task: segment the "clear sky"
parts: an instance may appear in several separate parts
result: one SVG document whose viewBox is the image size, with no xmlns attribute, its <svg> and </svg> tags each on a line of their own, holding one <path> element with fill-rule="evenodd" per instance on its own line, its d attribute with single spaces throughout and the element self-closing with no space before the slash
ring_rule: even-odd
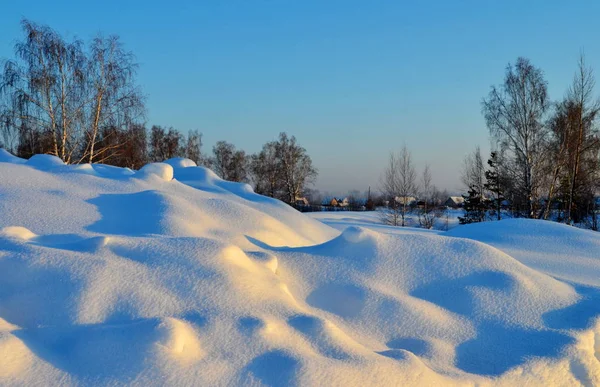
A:
<svg viewBox="0 0 600 387">
<path fill-rule="evenodd" d="M 23 17 L 49 25 L 65 35 L 88 39 L 100 32 L 119 35 L 141 65 L 137 79 L 147 96 L 148 124 L 172 126 L 183 131 L 198 129 L 204 134 L 205 152 L 218 140 L 226 140 L 249 152 L 258 151 L 263 143 L 276 137 L 281 130 L 295 135 L 309 153 L 320 172 L 316 188 L 338 194 L 353 189 L 365 190 L 370 186 L 376 189 L 389 152 L 408 144 L 419 169 L 428 161 L 438 187 L 458 190 L 461 158 L 477 145 L 489 151 L 488 135 L 479 105 L 491 85 L 501 83 L 506 65 L 522 55 L 544 70 L 552 99 L 561 99 L 572 78 L 580 50 L 585 49 L 588 64 L 600 71 L 600 2 L 596 1 L 313 1 L 158 1 L 32 1 L 5 1 L 0 12 L 0 58 L 11 57 L 13 44 L 21 35 L 19 21 Z"/>
</svg>

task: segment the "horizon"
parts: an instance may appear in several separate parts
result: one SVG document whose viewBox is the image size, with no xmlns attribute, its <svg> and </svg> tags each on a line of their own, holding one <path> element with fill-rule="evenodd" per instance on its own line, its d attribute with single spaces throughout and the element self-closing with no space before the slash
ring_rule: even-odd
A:
<svg viewBox="0 0 600 387">
<path fill-rule="evenodd" d="M 600 7 L 597 3 L 564 4 L 557 2 L 512 7 L 516 2 L 497 4 L 430 2 L 429 7 L 421 4 L 380 4 L 376 9 L 357 2 L 304 2 L 300 4 L 247 3 L 209 4 L 184 3 L 166 10 L 157 1 L 123 5 L 110 1 L 100 9 L 89 13 L 90 5 L 75 3 L 64 7 L 34 2 L 26 7 L 8 3 L 0 21 L 0 59 L 13 58 L 13 43 L 21 37 L 20 18 L 48 25 L 66 37 L 90 38 L 98 32 L 119 35 L 128 50 L 134 53 L 140 66 L 137 80 L 147 98 L 147 125 L 172 126 L 185 133 L 196 128 L 203 134 L 203 154 L 210 154 L 213 144 L 222 139 L 251 154 L 283 131 L 295 136 L 307 150 L 320 174 L 313 188 L 338 196 L 356 190 L 379 189 L 379 178 L 389 154 L 405 145 L 411 150 L 419 173 L 428 162 L 438 189 L 461 192 L 460 169 L 464 156 L 480 145 L 485 159 L 489 153 L 489 138 L 480 104 L 492 85 L 501 84 L 506 65 L 523 55 L 544 71 L 551 100 L 561 99 L 571 82 L 580 52 L 585 49 L 587 64 L 594 69 L 600 68 L 600 56 L 592 17 Z M 576 21 L 562 20 L 568 12 L 580 15 Z M 138 13 L 143 5 L 143 17 Z"/>
</svg>

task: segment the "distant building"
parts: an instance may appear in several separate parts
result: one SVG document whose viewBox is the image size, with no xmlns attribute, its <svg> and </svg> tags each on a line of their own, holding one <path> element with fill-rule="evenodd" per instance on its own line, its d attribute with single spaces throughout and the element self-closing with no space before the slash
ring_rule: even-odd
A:
<svg viewBox="0 0 600 387">
<path fill-rule="evenodd" d="M 308 200 L 304 197 L 297 197 L 295 201 L 296 206 L 309 206 L 310 204 Z"/>
<path fill-rule="evenodd" d="M 400 204 L 403 205 L 405 204 L 409 206 L 416 204 L 417 200 L 416 198 L 411 196 L 406 196 L 408 197 L 395 197 L 395 201 Z"/>
<path fill-rule="evenodd" d="M 461 196 L 450 196 L 446 201 L 444 204 L 445 206 L 453 208 L 458 208 L 463 206 L 464 204 L 464 198 Z"/>
</svg>

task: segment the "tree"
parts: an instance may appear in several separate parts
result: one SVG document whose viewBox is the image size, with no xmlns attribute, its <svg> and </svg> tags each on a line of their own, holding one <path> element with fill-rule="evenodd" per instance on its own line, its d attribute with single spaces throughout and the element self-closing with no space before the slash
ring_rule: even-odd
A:
<svg viewBox="0 0 600 387">
<path fill-rule="evenodd" d="M 399 191 L 398 191 L 401 202 L 401 226 L 403 227 L 406 225 L 405 218 L 408 212 L 411 198 L 415 195 L 417 190 L 416 179 L 416 173 L 412 161 L 412 156 L 405 144 L 400 152 L 399 159 Z"/>
<path fill-rule="evenodd" d="M 86 72 L 90 78 L 89 83 L 91 104 L 88 111 L 89 119 L 87 134 L 88 141 L 82 158 L 92 163 L 95 157 L 100 157 L 104 149 L 96 148 L 96 141 L 99 130 L 103 127 L 108 125 L 118 127 L 125 127 L 143 111 L 143 98 L 133 81 L 138 67 L 133 60 L 133 53 L 124 50 L 123 46 L 117 36 L 104 37 L 98 36 L 92 42 L 90 54 L 89 66 Z"/>
<path fill-rule="evenodd" d="M 347 197 L 348 201 L 348 209 L 352 211 L 354 211 L 361 210 L 365 204 L 365 200 L 363 200 L 359 191 L 357 190 L 353 190 L 351 191 L 350 191 Z"/>
<path fill-rule="evenodd" d="M 368 191 L 366 196 L 367 198 L 365 205 L 367 211 L 374 211 L 376 208 L 375 200 L 373 198 L 371 192 L 371 188 L 369 187 Z"/>
<path fill-rule="evenodd" d="M 589 192 L 590 183 L 586 181 L 585 161 L 591 156 L 593 165 L 597 171 L 598 138 L 595 123 L 596 119 L 600 110 L 600 105 L 597 100 L 592 100 L 595 81 L 592 70 L 585 65 L 585 59 L 582 53 L 579 60 L 578 69 L 567 97 L 576 108 L 575 113 L 576 117 L 574 142 L 569 149 L 570 153 L 569 186 L 567 212 L 567 222 L 572 223 L 578 198 L 587 197 L 586 203 L 580 203 L 577 220 L 581 219 L 582 215 L 588 211 L 586 207 L 590 200 L 594 198 L 594 191 Z"/>
<path fill-rule="evenodd" d="M 96 159 L 96 162 L 109 164 L 122 167 L 127 167 L 133 169 L 138 169 L 144 166 L 148 161 L 146 128 L 142 125 L 134 124 L 124 130 L 116 127 L 106 127 L 102 129 L 98 137 L 98 143 L 99 149 L 105 149 L 101 158 Z"/>
<path fill-rule="evenodd" d="M 22 25 L 25 38 L 15 45 L 15 60 L 7 61 L 0 77 L 0 127 L 3 139 L 21 156 L 29 156 L 33 153 L 45 153 L 57 156 L 67 163 L 106 160 L 104 153 L 113 153 L 115 144 L 101 136 L 101 132 L 127 131 L 144 113 L 143 97 L 135 84 L 135 71 L 137 67 L 133 60 L 133 55 L 125 50 L 117 37 L 96 38 L 87 51 L 81 40 L 67 41 L 51 28 L 23 20 Z M 111 143 L 110 148 L 98 148 L 101 139 L 104 144 Z"/>
<path fill-rule="evenodd" d="M 312 207 L 316 207 L 319 208 L 322 203 L 324 199 L 324 197 L 323 193 L 316 189 L 306 188 L 305 188 L 304 192 L 304 196 Z"/>
<path fill-rule="evenodd" d="M 485 190 L 491 193 L 492 197 L 490 204 L 496 214 L 497 220 L 501 220 L 501 216 L 502 204 L 504 200 L 504 194 L 505 188 L 503 172 L 501 168 L 500 156 L 497 151 L 492 151 L 490 157 L 487 163 L 488 163 L 489 169 L 485 171 L 485 177 L 486 181 L 484 185 Z"/>
<path fill-rule="evenodd" d="M 526 216 L 535 218 L 539 199 L 538 189 L 544 176 L 543 169 L 548 132 L 543 124 L 544 118 L 548 108 L 547 85 L 541 70 L 535 67 L 526 58 L 518 58 L 515 66 L 508 65 L 503 85 L 499 87 L 493 86 L 487 99 L 483 99 L 482 108 L 490 134 L 495 138 L 502 149 L 513 159 L 515 168 L 515 186 L 519 195 L 527 205 Z"/>
<path fill-rule="evenodd" d="M 483 193 L 484 191 L 485 169 L 480 149 L 478 145 L 474 151 L 466 156 L 463 160 L 463 167 L 461 179 L 466 188 L 468 189 L 473 186 L 476 187 L 477 191 Z"/>
<path fill-rule="evenodd" d="M 153 125 L 151 129 L 149 148 L 149 153 L 150 161 L 155 162 L 161 162 L 176 157 L 183 157 L 185 154 L 185 150 L 183 146 L 185 139 L 183 135 L 177 130 L 173 128 L 169 128 L 167 132 L 162 126 Z"/>
<path fill-rule="evenodd" d="M 396 199 L 400 190 L 399 160 L 396 154 L 392 152 L 390 152 L 387 166 L 382 175 L 380 184 L 381 186 L 381 191 L 388 203 L 384 212 L 382 211 L 383 222 L 389 225 L 396 226 L 400 225 L 400 218 L 401 208 L 400 203 Z"/>
<path fill-rule="evenodd" d="M 185 148 L 185 157 L 193 161 L 198 165 L 204 164 L 204 162 L 201 151 L 202 143 L 202 134 L 197 130 L 192 130 L 188 133 L 187 142 Z"/>
<path fill-rule="evenodd" d="M 389 201 L 387 210 L 384 213 L 384 223 L 396 226 L 401 225 L 403 228 L 406 224 L 406 216 L 410 209 L 410 201 L 416 193 L 417 189 L 416 184 L 416 173 L 412 161 L 412 156 L 405 144 L 397 156 L 391 152 L 388 163 L 388 167 L 385 170 L 381 180 L 381 190 Z"/>
<path fill-rule="evenodd" d="M 291 205 L 296 202 L 296 198 L 301 197 L 304 189 L 309 183 L 313 182 L 317 175 L 317 170 L 313 167 L 311 159 L 304 148 L 297 144 L 296 138 L 293 136 L 289 137 L 285 131 L 279 134 L 279 138 L 275 145 L 276 154 L 279 164 L 279 169 L 284 201 Z"/>
<path fill-rule="evenodd" d="M 586 67 L 583 56 L 581 56 L 578 65 L 578 70 L 570 87 L 563 100 L 555 105 L 554 113 L 549 121 L 548 127 L 552 136 L 549 142 L 546 169 L 546 173 L 548 177 L 548 193 L 544 216 L 545 220 L 549 218 L 553 205 L 558 211 L 556 219 L 570 224 L 583 222 L 592 215 L 592 211 L 600 167 L 598 162 L 599 158 L 600 144 L 596 122 L 600 105 L 593 97 L 594 79 L 591 69 Z"/>
<path fill-rule="evenodd" d="M 550 119 L 548 125 L 552 136 L 548 144 L 548 152 L 552 156 L 548 159 L 553 161 L 546 163 L 546 173 L 549 178 L 548 183 L 548 190 L 543 218 L 548 220 L 557 192 L 557 185 L 564 182 L 563 176 L 565 171 L 568 167 L 568 161 L 567 152 L 573 131 L 573 124 L 576 120 L 577 110 L 572 101 L 566 99 L 561 102 L 556 104 L 553 115 Z"/>
<path fill-rule="evenodd" d="M 71 110 L 81 109 L 84 104 L 80 98 L 85 87 L 85 80 L 82 76 L 85 63 L 81 43 L 76 40 L 70 43 L 66 42 L 54 31 L 46 26 L 40 26 L 25 19 L 21 23 L 25 38 L 15 45 L 15 60 L 6 62 L 0 81 L 0 88 L 4 100 L 2 113 L 3 127 L 6 137 L 12 137 L 19 130 L 19 140 L 46 139 L 43 143 L 24 145 L 19 144 L 24 149 L 39 149 L 37 145 L 43 145 L 42 152 L 61 157 L 64 161 L 68 161 L 66 153 L 70 152 L 67 142 L 71 139 L 72 131 L 76 126 L 75 119 L 80 117 Z"/>
<path fill-rule="evenodd" d="M 473 186 L 469 190 L 467 195 L 463 195 L 464 200 L 465 199 L 463 208 L 465 214 L 463 217 L 459 217 L 459 224 L 466 224 L 485 221 L 486 211 L 486 206 L 483 198 L 481 194 L 477 189 L 477 187 Z"/>
<path fill-rule="evenodd" d="M 142 168 L 146 164 L 148 163 L 147 142 L 147 132 L 145 126 L 138 124 L 133 124 L 126 130 L 126 136 L 121 146 L 122 152 L 121 156 L 122 166 L 128 167 L 135 170 Z"/>
<path fill-rule="evenodd" d="M 264 144 L 262 150 L 257 154 L 252 155 L 250 159 L 250 169 L 254 185 L 255 192 L 264 195 L 276 198 L 281 198 L 282 182 L 279 173 L 279 162 L 277 152 L 277 143 L 272 141 Z"/>
<path fill-rule="evenodd" d="M 248 179 L 248 162 L 244 150 L 236 150 L 234 145 L 225 141 L 218 141 L 213 148 L 213 156 L 211 164 L 215 173 L 225 180 L 237 182 L 246 182 Z"/>
<path fill-rule="evenodd" d="M 421 181 L 421 191 L 420 195 L 422 203 L 418 211 L 419 223 L 422 228 L 430 229 L 434 227 L 435 221 L 441 214 L 436 205 L 434 200 L 436 195 L 437 189 L 432 183 L 432 178 L 429 165 L 426 165 L 423 171 Z"/>
</svg>

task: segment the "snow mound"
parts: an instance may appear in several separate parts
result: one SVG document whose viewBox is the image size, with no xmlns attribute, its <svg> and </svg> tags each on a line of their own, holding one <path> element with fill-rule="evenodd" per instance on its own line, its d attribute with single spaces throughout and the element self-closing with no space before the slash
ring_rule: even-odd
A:
<svg viewBox="0 0 600 387">
<path fill-rule="evenodd" d="M 185 158 L 173 158 L 166 160 L 164 163 L 171 165 L 174 168 L 196 167 L 197 165 L 195 162 L 189 159 Z"/>
<path fill-rule="evenodd" d="M 400 233 L 384 233 L 364 222 L 339 232 L 274 199 L 257 195 L 249 185 L 224 181 L 209 170 L 183 158 L 151 164 L 138 171 L 99 165 L 66 166 L 47 156 L 24 161 L 0 151 L 0 385 L 388 385 L 551 385 L 600 384 L 600 363 L 597 356 L 600 308 L 598 234 L 553 224 L 528 221 L 504 221 L 458 228 L 445 235 L 405 229 Z"/>
<path fill-rule="evenodd" d="M 339 237 L 319 246 L 278 251 L 282 276 L 297 299 L 325 313 L 331 319 L 373 342 L 378 353 L 394 358 L 400 355 L 399 350 L 411 352 L 436 369 L 497 377 L 533 357 L 558 357 L 565 348 L 575 343 L 575 338 L 550 323 L 553 313 L 568 314 L 582 299 L 573 287 L 527 267 L 506 254 L 490 246 L 472 241 L 433 235 L 387 235 L 350 228 Z M 560 328 L 571 328 L 566 324 Z"/>
<path fill-rule="evenodd" d="M 3 162 L 17 164 L 22 164 L 26 162 L 27 160 L 17 157 L 8 152 L 3 148 L 0 148 L 0 162 Z"/>
<path fill-rule="evenodd" d="M 25 163 L 36 168 L 43 170 L 51 169 L 65 165 L 63 161 L 59 158 L 55 156 L 49 155 L 43 155 L 40 154 L 32 156 L 32 157 Z"/>
<path fill-rule="evenodd" d="M 523 263 L 538 270 L 545 272 L 554 277 L 563 279 L 571 282 L 594 286 L 600 286 L 600 242 L 599 233 L 557 223 L 538 220 L 522 219 L 509 219 L 498 222 L 489 222 L 468 225 L 451 230 L 448 234 L 452 236 L 473 239 L 492 245 L 508 253 Z"/>
<path fill-rule="evenodd" d="M 136 175 L 141 178 L 147 178 L 152 175 L 156 176 L 162 180 L 169 181 L 173 179 L 173 168 L 171 165 L 164 163 L 152 163 L 144 166 Z"/>
</svg>

